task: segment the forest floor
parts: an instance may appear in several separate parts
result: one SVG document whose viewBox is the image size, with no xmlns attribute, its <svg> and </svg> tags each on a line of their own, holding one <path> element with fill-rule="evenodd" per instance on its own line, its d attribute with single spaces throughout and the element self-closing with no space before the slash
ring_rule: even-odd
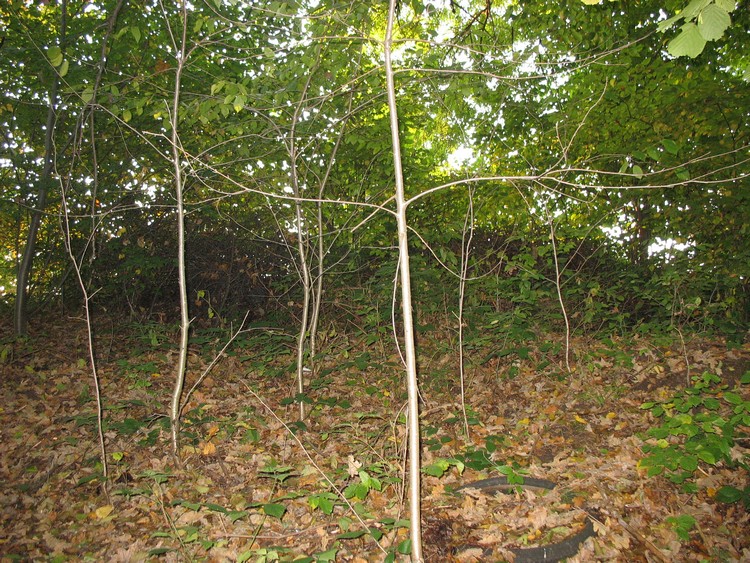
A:
<svg viewBox="0 0 750 563">
<path fill-rule="evenodd" d="M 174 328 L 146 325 L 118 332 L 99 326 L 97 342 L 109 477 L 106 494 L 102 485 L 93 382 L 84 327 L 72 321 L 35 332 L 26 341 L 3 339 L 0 416 L 0 561 L 383 561 L 388 551 L 401 561 L 408 546 L 408 512 L 403 482 L 405 389 L 399 356 L 378 344 L 365 345 L 365 336 L 349 338 L 332 333 L 304 397 L 308 415 L 303 426 L 295 402 L 293 336 L 259 330 L 241 335 L 195 390 L 186 406 L 179 465 L 171 453 L 167 416 L 176 360 Z M 638 337 L 622 341 L 574 339 L 572 371 L 566 372 L 558 335 L 538 335 L 535 343 L 497 353 L 473 351 L 467 362 L 465 392 L 469 438 L 465 436 L 455 342 L 437 335 L 420 338 L 423 447 L 423 535 L 427 562 L 500 560 L 511 549 L 560 544 L 591 521 L 596 534 L 582 543 L 571 561 L 750 561 L 750 517 L 742 502 L 724 503 L 715 498 L 722 486 L 749 487 L 747 470 L 701 462 L 689 480 L 696 492 L 688 492 L 662 475 L 649 477 L 639 464 L 646 431 L 664 422 L 640 406 L 647 401 L 668 401 L 695 376 L 711 372 L 748 402 L 750 386 L 738 382 L 750 368 L 750 345 L 730 348 L 724 342 L 694 338 L 665 344 Z M 513 472 L 558 484 L 551 490 L 524 485 L 506 494 L 489 494 L 479 488 L 453 492 L 460 485 Z M 210 364 L 227 332 L 202 331 L 191 346 L 187 390 Z M 732 457 L 748 459 L 748 427 L 740 425 Z"/>
</svg>

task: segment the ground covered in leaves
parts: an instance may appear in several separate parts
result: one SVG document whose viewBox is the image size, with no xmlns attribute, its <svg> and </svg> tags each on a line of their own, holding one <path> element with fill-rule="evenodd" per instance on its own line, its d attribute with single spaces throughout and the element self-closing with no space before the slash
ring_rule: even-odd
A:
<svg viewBox="0 0 750 563">
<path fill-rule="evenodd" d="M 138 325 L 126 330 L 97 326 L 97 359 L 103 399 L 109 477 L 104 488 L 97 436 L 92 372 L 87 360 L 85 328 L 72 321 L 34 334 L 26 341 L 5 340 L 2 346 L 0 496 L 0 551 L 2 561 L 364 561 L 405 560 L 409 545 L 403 469 L 405 452 L 403 371 L 397 354 L 371 338 L 341 336 L 332 331 L 301 398 L 309 414 L 302 424 L 295 401 L 293 335 L 261 329 L 242 334 L 194 390 L 186 406 L 179 464 L 171 454 L 167 414 L 176 360 L 174 329 L 156 325 Z M 559 336 L 539 334 L 521 347 L 471 350 L 466 367 L 466 418 L 462 410 L 456 345 L 448 336 L 428 333 L 420 336 L 423 446 L 423 531 L 426 561 L 495 561 L 535 546 L 559 544 L 592 522 L 596 535 L 582 543 L 573 561 L 750 561 L 750 536 L 747 419 L 734 423 L 732 440 L 714 439 L 718 422 L 698 422 L 708 412 L 726 419 L 750 404 L 750 385 L 740 383 L 750 367 L 750 347 L 703 339 L 574 340 L 572 372 L 565 371 Z M 227 331 L 198 331 L 191 348 L 187 390 L 203 373 L 227 338 Z M 525 475 L 527 483 L 501 492 L 473 487 L 454 492 L 457 487 L 500 475 L 511 481 Z M 694 382 L 707 381 L 701 400 L 682 409 L 671 399 Z M 679 449 L 694 427 L 709 436 L 702 449 L 725 448 L 725 455 Z M 645 435 L 669 421 L 679 431 Z M 555 483 L 554 489 L 529 486 L 535 478 Z M 641 463 L 646 443 L 654 446 L 650 463 Z"/>
</svg>

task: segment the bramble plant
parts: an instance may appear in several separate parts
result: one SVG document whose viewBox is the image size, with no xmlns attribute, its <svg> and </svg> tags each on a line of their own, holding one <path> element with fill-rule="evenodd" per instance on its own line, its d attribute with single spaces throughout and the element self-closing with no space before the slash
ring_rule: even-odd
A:
<svg viewBox="0 0 750 563">
<path fill-rule="evenodd" d="M 638 463 L 639 467 L 646 469 L 648 476 L 664 475 L 671 481 L 682 486 L 686 492 L 697 493 L 697 486 L 691 479 L 701 463 L 715 466 L 722 464 L 728 467 L 738 467 L 750 472 L 750 455 L 738 457 L 732 450 L 737 440 L 750 438 L 746 428 L 750 426 L 750 400 L 744 399 L 737 388 L 730 390 L 717 376 L 707 372 L 693 378 L 693 386 L 677 393 L 672 398 L 662 402 L 646 402 L 640 408 L 649 411 L 663 422 L 647 431 L 643 450 L 647 455 Z M 750 487 L 741 490 L 731 486 L 724 486 L 717 491 L 716 498 L 721 501 L 730 503 L 742 500 L 745 506 L 750 506 Z M 750 370 L 739 379 L 742 385 L 750 384 Z"/>
</svg>

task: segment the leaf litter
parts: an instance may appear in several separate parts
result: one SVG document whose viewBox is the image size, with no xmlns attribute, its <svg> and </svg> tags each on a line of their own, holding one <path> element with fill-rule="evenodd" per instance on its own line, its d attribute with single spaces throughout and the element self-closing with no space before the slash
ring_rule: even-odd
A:
<svg viewBox="0 0 750 563">
<path fill-rule="evenodd" d="M 90 374 L 85 364 L 83 331 L 59 324 L 32 339 L 33 353 L 2 364 L 0 488 L 1 560 L 202 561 L 383 561 L 387 549 L 403 560 L 408 531 L 404 469 L 404 391 L 397 357 L 383 357 L 354 362 L 332 350 L 308 383 L 309 416 L 303 426 L 297 419 L 291 354 L 264 358 L 247 350 L 223 358 L 186 404 L 180 465 L 169 454 L 167 407 L 174 361 L 168 346 L 133 346 L 130 334 L 119 335 L 100 364 L 109 470 L 108 495 L 102 492 Z M 699 467 L 696 493 L 688 493 L 662 476 L 647 477 L 637 463 L 644 457 L 642 434 L 657 422 L 640 404 L 666 398 L 685 386 L 689 375 L 709 371 L 735 383 L 750 367 L 750 346 L 729 350 L 719 342 L 695 339 L 687 353 L 682 347 L 658 347 L 640 339 L 617 343 L 619 359 L 601 342 L 580 339 L 573 343 L 579 361 L 572 374 L 560 373 L 554 361 L 541 370 L 535 350 L 519 365 L 503 358 L 469 366 L 466 395 L 471 435 L 464 436 L 452 356 L 440 357 L 434 374 L 422 369 L 423 465 L 438 468 L 423 474 L 423 526 L 428 561 L 481 561 L 489 553 L 510 555 L 509 549 L 555 544 L 579 530 L 591 518 L 597 535 L 583 543 L 574 561 L 738 561 L 750 559 L 750 521 L 742 503 L 723 504 L 712 497 L 721 486 L 748 487 L 748 472 L 719 465 Z M 460 485 L 496 475 L 501 467 L 558 484 L 553 490 L 518 489 L 494 494 L 452 492 Z M 193 352 L 188 379 L 194 381 L 212 358 Z M 748 442 L 739 440 L 732 455 L 747 461 Z M 696 523 L 684 532 L 676 525 L 685 514 Z"/>
</svg>

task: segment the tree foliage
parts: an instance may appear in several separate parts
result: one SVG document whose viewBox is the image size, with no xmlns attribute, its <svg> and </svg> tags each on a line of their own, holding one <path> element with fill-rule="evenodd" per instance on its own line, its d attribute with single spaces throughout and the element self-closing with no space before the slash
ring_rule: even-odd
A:
<svg viewBox="0 0 750 563">
<path fill-rule="evenodd" d="M 502 313 L 502 302 L 550 312 L 555 250 L 562 265 L 563 290 L 581 328 L 674 321 L 677 313 L 706 327 L 739 331 L 748 321 L 748 164 L 747 13 L 726 1 L 603 3 L 403 0 L 395 29 L 396 76 L 410 226 L 413 231 L 420 308 L 432 311 L 457 285 L 456 273 L 469 190 L 475 195 L 471 299 Z M 324 274 L 330 289 L 359 287 L 376 302 L 387 305 L 395 251 L 392 164 L 379 44 L 385 31 L 385 9 L 380 3 L 208 1 L 191 4 L 180 112 L 180 149 L 185 161 L 189 282 L 196 316 L 215 319 L 242 317 L 243 312 L 296 314 L 290 300 L 299 289 L 293 248 L 298 237 L 323 236 Z M 140 316 L 175 314 L 173 173 L 169 165 L 169 101 L 174 82 L 178 12 L 169 3 L 68 2 L 67 41 L 59 43 L 61 4 L 13 1 L 0 9 L 5 35 L 0 51 L 3 141 L 0 163 L 1 284 L 5 303 L 13 301 L 16 269 L 41 182 L 45 108 L 55 105 L 55 172 L 43 218 L 30 288 L 33 304 L 75 306 L 78 298 L 60 241 L 60 203 L 63 192 L 72 211 L 69 235 L 99 306 Z M 302 222 L 294 214 L 293 182 L 298 181 Z M 61 81 L 57 101 L 48 99 L 54 79 Z M 311 243 L 306 251 L 314 262 L 321 249 Z M 694 27 L 704 41 L 698 53 Z M 336 297 L 330 306 L 349 309 Z"/>
</svg>

